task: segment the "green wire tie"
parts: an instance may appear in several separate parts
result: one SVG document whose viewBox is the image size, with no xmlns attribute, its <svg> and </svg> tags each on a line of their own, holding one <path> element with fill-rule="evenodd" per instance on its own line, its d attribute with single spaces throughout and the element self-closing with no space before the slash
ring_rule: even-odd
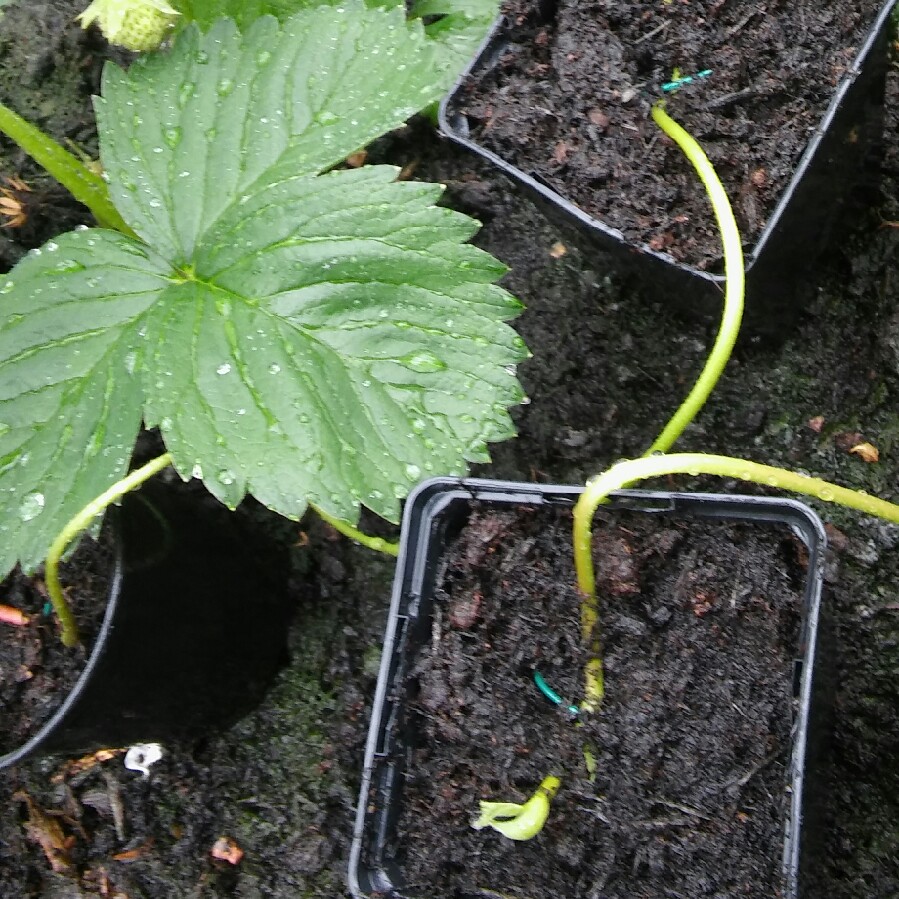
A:
<svg viewBox="0 0 899 899">
<path fill-rule="evenodd" d="M 713 70 L 708 69 L 699 72 L 692 75 L 679 78 L 673 80 L 662 84 L 662 90 L 665 92 L 671 92 L 676 90 L 683 85 L 692 83 L 695 80 L 705 78 L 711 75 Z"/>
<path fill-rule="evenodd" d="M 556 705 L 565 706 L 567 711 L 573 716 L 577 716 L 579 712 L 578 706 L 566 703 L 564 699 L 554 690 L 548 685 L 540 673 L 536 669 L 533 673 L 533 679 L 536 685 L 545 696 Z"/>
</svg>

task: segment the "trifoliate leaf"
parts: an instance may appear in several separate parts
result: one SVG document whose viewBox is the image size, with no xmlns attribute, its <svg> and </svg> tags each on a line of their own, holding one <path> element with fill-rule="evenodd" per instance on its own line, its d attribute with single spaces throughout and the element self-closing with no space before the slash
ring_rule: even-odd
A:
<svg viewBox="0 0 899 899">
<path fill-rule="evenodd" d="M 148 427 L 158 426 L 182 476 L 201 476 L 211 491 L 232 507 L 248 492 L 286 516 L 299 516 L 310 501 L 338 518 L 354 521 L 362 504 L 395 521 L 399 499 L 427 474 L 463 473 L 467 462 L 487 460 L 487 444 L 513 435 L 507 408 L 523 398 L 513 369 L 528 353 L 505 321 L 517 313 L 518 302 L 493 283 L 504 271 L 498 262 L 465 242 L 478 227 L 472 219 L 436 205 L 442 187 L 396 180 L 396 169 L 381 166 L 319 173 L 416 109 L 421 96 L 434 97 L 438 76 L 419 26 L 408 27 L 397 10 L 367 10 L 359 0 L 346 0 L 342 7 L 303 12 L 279 28 L 274 19 L 259 20 L 243 37 L 224 20 L 202 36 L 193 28 L 182 33 L 164 67 L 154 58 L 106 74 L 99 136 L 113 200 L 144 243 L 100 229 L 73 233 L 16 266 L 0 295 L 0 366 L 0 521 L 4 522 L 3 571 L 18 557 L 32 567 L 70 516 L 124 473 L 141 417 Z"/>
</svg>

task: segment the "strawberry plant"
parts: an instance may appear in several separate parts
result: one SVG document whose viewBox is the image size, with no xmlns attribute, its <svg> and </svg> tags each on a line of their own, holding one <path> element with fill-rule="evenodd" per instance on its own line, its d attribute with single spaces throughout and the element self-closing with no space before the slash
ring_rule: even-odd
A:
<svg viewBox="0 0 899 899">
<path fill-rule="evenodd" d="M 494 283 L 505 269 L 492 257 L 466 243 L 479 226 L 472 219 L 437 205 L 441 186 L 399 181 L 394 167 L 338 168 L 343 159 L 441 96 L 445 74 L 432 41 L 398 6 L 347 0 L 302 10 L 281 22 L 266 15 L 241 32 L 232 20 L 219 19 L 204 32 L 193 22 L 178 33 L 170 50 L 140 58 L 126 71 L 109 64 L 96 102 L 102 161 L 110 199 L 124 226 L 87 228 L 64 234 L 23 259 L 0 286 L 0 573 L 20 562 L 32 569 L 72 516 L 125 473 L 140 426 L 158 429 L 180 476 L 200 478 L 214 495 L 232 508 L 248 494 L 286 516 L 297 518 L 310 503 L 337 520 L 355 522 L 362 505 L 396 522 L 401 498 L 427 473 L 464 473 L 468 462 L 487 460 L 487 444 L 514 434 L 507 409 L 524 397 L 513 371 L 528 351 L 506 322 L 518 312 L 519 303 Z"/>
</svg>

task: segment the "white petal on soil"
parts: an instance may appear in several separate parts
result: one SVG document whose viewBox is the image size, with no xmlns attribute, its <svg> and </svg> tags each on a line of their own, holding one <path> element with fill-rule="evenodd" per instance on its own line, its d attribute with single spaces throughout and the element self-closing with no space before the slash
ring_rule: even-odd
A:
<svg viewBox="0 0 899 899">
<path fill-rule="evenodd" d="M 124 764 L 127 769 L 141 772 L 145 777 L 150 774 L 149 768 L 162 758 L 163 752 L 161 745 L 157 743 L 147 743 L 143 744 L 136 744 L 128 749 L 124 759 Z"/>
</svg>

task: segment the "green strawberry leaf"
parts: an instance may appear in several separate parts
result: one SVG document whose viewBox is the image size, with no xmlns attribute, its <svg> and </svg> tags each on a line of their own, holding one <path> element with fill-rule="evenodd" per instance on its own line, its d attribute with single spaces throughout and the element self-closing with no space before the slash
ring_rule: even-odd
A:
<svg viewBox="0 0 899 899">
<path fill-rule="evenodd" d="M 436 19 L 428 24 L 425 29 L 427 37 L 440 47 L 440 64 L 445 73 L 444 89 L 448 92 L 474 57 L 499 13 L 499 0 L 423 0 L 413 5 L 412 14 L 420 17 L 439 15 Z"/>
<path fill-rule="evenodd" d="M 412 18 L 430 18 L 425 30 L 437 53 L 437 64 L 443 71 L 442 92 L 448 91 L 473 56 L 499 11 L 499 0 L 419 0 L 411 5 L 410 14 Z M 283 22 L 299 10 L 325 6 L 342 6 L 342 0 L 182 0 L 173 4 L 182 14 L 186 22 L 195 21 L 205 30 L 221 17 L 234 19 L 241 30 L 245 30 L 263 15 L 272 15 Z M 406 10 L 405 0 L 365 0 L 369 8 Z"/>
<path fill-rule="evenodd" d="M 344 520 L 355 520 L 360 502 L 392 521 L 398 517 L 398 501 L 424 474 L 464 472 L 466 460 L 484 458 L 485 441 L 513 433 L 505 408 L 521 399 L 520 387 L 507 369 L 522 358 L 521 341 L 500 321 L 515 314 L 517 303 L 491 283 L 504 269 L 487 255 L 462 243 L 473 231 L 471 220 L 433 204 L 441 189 L 433 185 L 397 182 L 392 167 L 370 167 L 278 182 L 222 216 L 200 241 L 190 274 L 170 302 L 157 304 L 149 331 L 155 363 L 147 386 L 147 424 L 158 424 L 180 470 L 201 472 L 208 488 L 231 506 L 248 492 L 276 511 L 296 516 L 307 499 Z"/>
<path fill-rule="evenodd" d="M 0 290 L 0 490 L 0 577 L 20 559 L 28 569 L 41 562 L 54 536 L 73 515 L 124 473 L 140 425 L 143 397 L 141 370 L 145 366 L 140 321 L 164 288 L 169 267 L 145 247 L 116 232 L 93 229 L 68 233 L 23 259 Z"/>
<path fill-rule="evenodd" d="M 18 558 L 32 568 L 70 516 L 124 473 L 139 424 L 159 428 L 182 476 L 196 475 L 230 507 L 249 493 L 282 514 L 298 518 L 309 501 L 342 520 L 355 521 L 362 504 L 395 522 L 401 498 L 426 474 L 464 473 L 467 462 L 487 460 L 487 444 L 514 434 L 507 408 L 523 398 L 513 369 L 528 353 L 506 321 L 518 312 L 518 302 L 494 283 L 504 269 L 495 259 L 466 243 L 478 227 L 472 219 L 436 205 L 442 187 L 396 180 L 397 170 L 384 166 L 327 171 L 347 153 L 402 122 L 422 101 L 437 96 L 440 76 L 419 25 L 407 26 L 400 10 L 367 9 L 360 0 L 345 0 L 343 7 L 304 11 L 279 27 L 274 19 L 259 20 L 243 36 L 225 20 L 202 36 L 194 26 L 180 34 L 170 55 L 139 60 L 127 73 L 108 69 L 99 108 L 101 155 L 110 178 L 110 195 L 140 240 L 97 229 L 70 233 L 18 265 L 0 292 L 0 519 L 3 572 Z"/>
<path fill-rule="evenodd" d="M 204 36 L 191 27 L 180 35 L 171 53 L 142 57 L 126 72 L 111 65 L 104 70 L 103 97 L 96 103 L 101 139 L 101 159 L 110 179 L 110 193 L 116 206 L 138 235 L 170 258 L 189 260 L 202 229 L 266 182 L 323 171 L 403 122 L 442 93 L 431 50 L 419 26 L 407 26 L 400 10 L 366 10 L 361 2 L 350 0 L 337 8 L 322 7 L 299 13 L 281 27 L 271 16 L 258 20 L 242 37 L 231 20 L 219 20 Z"/>
</svg>

